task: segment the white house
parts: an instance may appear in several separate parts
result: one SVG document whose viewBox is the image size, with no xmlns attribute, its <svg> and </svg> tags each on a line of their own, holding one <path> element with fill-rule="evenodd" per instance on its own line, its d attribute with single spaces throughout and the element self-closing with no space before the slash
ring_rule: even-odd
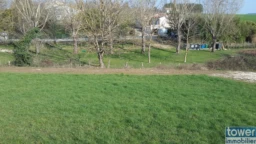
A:
<svg viewBox="0 0 256 144">
<path fill-rule="evenodd" d="M 151 26 L 152 28 L 157 29 L 161 29 L 165 28 L 166 29 L 170 28 L 169 20 L 168 20 L 167 16 L 161 16 L 163 17 L 159 17 L 156 22 L 156 24 Z"/>
<path fill-rule="evenodd" d="M 169 22 L 169 18 L 168 20 L 167 14 L 163 13 L 159 13 L 161 14 L 156 14 L 153 19 L 155 19 L 152 23 L 151 25 L 146 28 L 147 33 L 149 33 L 153 31 L 157 31 L 157 34 L 161 36 L 166 36 L 167 32 L 168 29 L 171 28 Z"/>
</svg>

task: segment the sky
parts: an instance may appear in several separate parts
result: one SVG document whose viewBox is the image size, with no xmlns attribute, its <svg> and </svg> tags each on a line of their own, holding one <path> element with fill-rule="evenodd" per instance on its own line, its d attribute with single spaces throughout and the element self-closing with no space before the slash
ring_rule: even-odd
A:
<svg viewBox="0 0 256 144">
<path fill-rule="evenodd" d="M 245 14 L 252 13 L 256 13 L 256 0 L 244 0 L 244 2 L 241 9 L 238 13 L 239 14 Z M 163 1 L 170 2 L 170 0 L 157 0 L 159 1 Z M 191 0 L 194 1 L 200 1 L 198 0 Z"/>
<path fill-rule="evenodd" d="M 256 13 L 256 0 L 244 0 L 244 3 L 241 9 L 238 13 L 239 14 L 245 14 L 252 13 Z M 165 0 L 164 1 L 168 2 L 171 0 Z M 8 0 L 8 2 L 10 2 L 13 0 Z M 158 2 L 162 1 L 164 0 L 158 0 Z"/>
<path fill-rule="evenodd" d="M 252 13 L 256 13 L 256 0 L 244 0 L 244 2 L 243 6 L 239 12 L 239 14 L 245 14 Z"/>
</svg>

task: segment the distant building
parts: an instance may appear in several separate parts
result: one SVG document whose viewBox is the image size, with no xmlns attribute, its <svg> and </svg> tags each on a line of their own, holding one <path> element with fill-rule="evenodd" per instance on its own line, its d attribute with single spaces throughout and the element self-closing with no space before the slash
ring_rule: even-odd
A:
<svg viewBox="0 0 256 144">
<path fill-rule="evenodd" d="M 147 32 L 151 32 L 153 31 L 158 32 L 156 33 L 160 36 L 167 36 L 167 32 L 169 28 L 170 29 L 171 27 L 169 23 L 168 15 L 165 13 L 158 13 L 160 14 L 156 14 L 152 19 L 152 21 L 151 25 L 146 28 L 147 30 Z"/>
</svg>

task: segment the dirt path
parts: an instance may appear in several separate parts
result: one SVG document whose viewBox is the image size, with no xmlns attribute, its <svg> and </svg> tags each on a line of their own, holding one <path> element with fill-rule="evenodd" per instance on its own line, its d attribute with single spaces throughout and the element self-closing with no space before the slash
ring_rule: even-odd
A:
<svg viewBox="0 0 256 144">
<path fill-rule="evenodd" d="M 142 69 L 110 69 L 90 68 L 44 68 L 24 67 L 0 67 L 0 72 L 22 73 L 54 73 L 73 74 L 125 74 L 144 75 L 166 75 L 185 74 L 214 74 L 215 72 L 216 71 L 200 70 L 186 70 L 166 69 L 153 69 L 155 68 L 149 69 L 148 68 Z"/>
<path fill-rule="evenodd" d="M 121 74 L 142 75 L 191 75 L 204 74 L 206 75 L 219 77 L 230 78 L 237 80 L 240 80 L 250 82 L 255 82 L 256 84 L 256 72 L 245 72 L 237 71 L 233 72 L 229 71 L 220 71 L 200 70 L 187 70 L 167 69 L 153 69 L 155 68 L 147 69 L 149 68 L 141 69 L 110 69 L 90 68 L 45 68 L 25 67 L 0 67 L 0 72 L 21 73 L 47 73 L 68 74 Z"/>
</svg>

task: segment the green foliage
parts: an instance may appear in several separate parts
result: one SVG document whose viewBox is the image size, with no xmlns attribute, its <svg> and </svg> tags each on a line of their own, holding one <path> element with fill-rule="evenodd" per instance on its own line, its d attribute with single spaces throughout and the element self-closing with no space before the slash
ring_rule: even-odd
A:
<svg viewBox="0 0 256 144">
<path fill-rule="evenodd" d="M 218 41 L 224 42 L 229 42 L 242 43 L 248 41 L 246 42 L 251 42 L 250 37 L 255 34 L 256 34 L 256 23 L 252 21 L 245 21 L 243 20 L 239 17 L 235 17 L 229 24 L 225 33 L 222 34 L 218 39 Z M 196 31 L 197 31 L 195 36 L 200 39 L 206 41 L 210 42 L 212 37 L 205 27 L 204 20 L 199 17 L 198 22 L 197 20 Z"/>
<path fill-rule="evenodd" d="M 43 32 L 45 32 L 47 36 L 54 39 L 57 38 L 55 39 L 62 38 L 69 38 L 70 36 L 70 35 L 67 31 L 64 25 L 63 24 L 59 24 L 56 20 L 49 20 L 46 24 L 44 28 Z"/>
<path fill-rule="evenodd" d="M 251 36 L 255 34 L 256 34 L 256 22 L 252 20 L 242 18 L 246 15 L 239 15 L 235 17 L 229 24 L 228 30 L 220 37 L 220 41 L 221 40 L 225 42 L 234 42 L 238 43 L 251 42 Z"/>
<path fill-rule="evenodd" d="M 238 22 L 236 22 L 237 30 L 237 32 L 235 36 L 237 37 L 237 41 L 240 42 L 244 42 L 247 38 L 247 41 L 251 41 L 250 38 L 252 35 L 256 34 L 256 22 L 250 21 L 246 21 L 238 20 Z M 239 40 L 241 39 L 244 41 Z"/>
<path fill-rule="evenodd" d="M 18 66 L 22 66 L 31 65 L 32 63 L 32 55 L 29 51 L 29 47 L 31 43 L 32 40 L 37 37 L 38 33 L 39 33 L 39 29 L 37 28 L 35 28 L 29 31 L 28 31 L 21 41 L 17 42 L 18 43 L 13 43 L 14 49 L 13 48 L 14 54 L 15 59 L 14 64 Z"/>
<path fill-rule="evenodd" d="M 226 32 L 219 37 L 219 40 L 223 42 L 236 42 L 241 43 L 245 42 L 246 38 L 249 35 L 244 33 L 243 34 L 243 30 L 245 27 L 243 23 L 244 22 L 239 19 L 241 18 L 236 17 L 229 23 L 229 27 L 228 25 Z"/>
<path fill-rule="evenodd" d="M 97 143 L 112 144 L 119 143 L 123 144 L 134 143 L 166 143 L 181 144 L 185 143 L 190 144 L 222 144 L 225 140 L 225 135 L 224 131 L 225 127 L 234 125 L 241 126 L 250 126 L 255 125 L 256 113 L 255 105 L 256 101 L 255 96 L 256 91 L 255 84 L 251 84 L 218 78 L 203 76 L 142 76 L 118 75 L 92 75 L 48 74 L 8 74 L 0 73 L 0 104 L 1 108 L 0 117 L 0 135 L 1 143 Z"/>
<path fill-rule="evenodd" d="M 0 27 L 0 31 L 5 31 L 9 33 L 10 34 L 12 34 L 14 31 L 14 24 L 12 18 L 13 20 L 13 10 L 11 9 L 8 9 L 4 10 L 4 11 L 0 13 L 0 20 L 1 18 Z"/>
</svg>

